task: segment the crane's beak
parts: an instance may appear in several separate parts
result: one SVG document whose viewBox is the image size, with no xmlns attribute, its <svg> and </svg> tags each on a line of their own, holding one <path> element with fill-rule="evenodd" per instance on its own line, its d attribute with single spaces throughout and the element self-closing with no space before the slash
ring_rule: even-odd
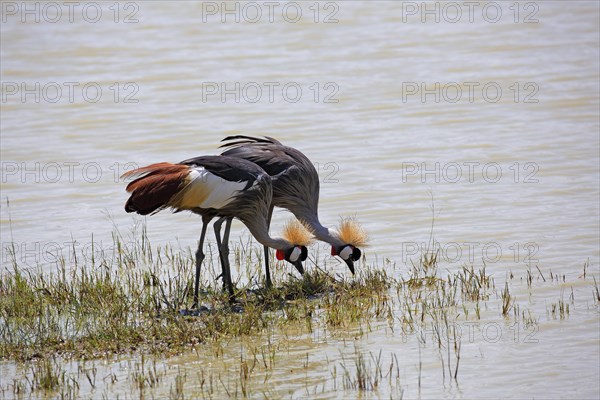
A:
<svg viewBox="0 0 600 400">
<path fill-rule="evenodd" d="M 348 257 L 348 259 L 346 260 L 344 260 L 350 270 L 353 275 L 355 275 L 354 260 L 353 262 L 352 257 Z"/>
<path fill-rule="evenodd" d="M 297 261 L 293 263 L 293 264 L 302 276 L 303 274 L 304 276 L 305 271 L 303 267 L 302 262 L 299 258 Z"/>
</svg>

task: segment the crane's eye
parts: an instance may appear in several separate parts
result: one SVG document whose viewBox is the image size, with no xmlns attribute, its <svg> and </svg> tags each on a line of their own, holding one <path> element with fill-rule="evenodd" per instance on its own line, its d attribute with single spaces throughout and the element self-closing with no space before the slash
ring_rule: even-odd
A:
<svg viewBox="0 0 600 400">
<path fill-rule="evenodd" d="M 353 246 L 349 245 L 347 245 L 339 252 L 339 256 L 344 260 L 348 260 L 349 258 L 353 253 Z"/>
<path fill-rule="evenodd" d="M 293 247 L 289 253 L 289 255 L 287 258 L 287 260 L 293 263 L 297 261 L 302 255 L 302 250 L 300 247 L 296 246 L 294 247 Z"/>
<path fill-rule="evenodd" d="M 362 254 L 360 249 L 354 247 L 352 255 L 353 261 L 358 261 L 360 259 L 361 255 Z"/>
</svg>

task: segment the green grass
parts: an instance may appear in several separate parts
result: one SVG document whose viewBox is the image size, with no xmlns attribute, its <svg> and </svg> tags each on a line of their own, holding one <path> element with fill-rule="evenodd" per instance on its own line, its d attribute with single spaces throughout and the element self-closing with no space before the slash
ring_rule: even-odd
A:
<svg viewBox="0 0 600 400">
<path fill-rule="evenodd" d="M 201 382 L 200 391 L 204 397 L 243 397 L 262 394 L 268 397 L 279 397 L 283 394 L 264 388 L 275 368 L 280 368 L 286 340 L 273 343 L 274 331 L 281 338 L 325 334 L 335 340 L 355 339 L 371 331 L 375 323 L 401 335 L 416 335 L 420 347 L 437 351 L 443 381 L 459 379 L 461 362 L 461 340 L 451 328 L 460 321 L 476 321 L 491 314 L 508 324 L 520 321 L 526 328 L 537 324 L 539 318 L 514 295 L 513 287 L 520 284 L 530 290 L 535 281 L 545 285 L 564 283 L 564 277 L 547 279 L 540 272 L 515 280 L 512 273 L 497 286 L 485 267 L 469 265 L 441 273 L 436 254 L 425 254 L 407 268 L 399 269 L 389 261 L 378 267 L 361 262 L 355 276 L 335 276 L 318 265 L 309 265 L 303 278 L 294 277 L 289 270 L 272 266 L 275 286 L 267 289 L 256 277 L 263 276 L 255 255 L 262 252 L 252 242 L 233 246 L 232 257 L 247 284 L 236 277 L 236 302 L 232 305 L 223 291 L 213 262 L 218 256 L 209 250 L 202 276 L 201 312 L 181 313 L 193 304 L 192 291 L 194 262 L 192 249 L 176 251 L 168 247 L 151 247 L 143 228 L 128 247 L 119 233 L 113 235 L 115 251 L 90 259 L 72 254 L 52 267 L 32 271 L 21 267 L 15 260 L 10 268 L 0 273 L 0 358 L 23 366 L 22 378 L 4 382 L 0 392 L 26 398 L 32 392 L 75 399 L 81 385 L 106 387 L 117 376 L 96 377 L 96 366 L 86 367 L 85 362 L 101 359 L 114 360 L 115 355 L 128 355 L 141 360 L 132 364 L 127 379 L 132 390 L 141 396 L 167 384 L 171 398 L 184 398 L 187 382 Z M 330 367 L 331 386 L 353 393 L 376 392 L 386 384 L 400 398 L 403 392 L 397 358 L 382 359 L 382 354 L 364 353 L 355 344 L 354 353 L 344 356 Z M 155 360 L 191 352 L 213 352 L 218 359 L 232 340 L 253 343 L 223 370 L 200 369 L 193 377 L 185 369 L 169 380 L 163 366 L 158 368 Z M 573 299 L 565 300 L 561 291 L 561 298 L 547 308 L 548 319 L 568 319 Z M 63 368 L 69 360 L 83 361 L 76 376 Z M 592 286 L 595 305 L 600 303 L 595 277 Z M 421 381 L 421 364 L 419 359 L 417 386 Z"/>
<path fill-rule="evenodd" d="M 198 344 L 223 338 L 257 334 L 268 327 L 307 318 L 318 306 L 327 310 L 329 323 L 333 326 L 340 326 L 366 317 L 370 309 L 389 288 L 389 281 L 381 271 L 364 272 L 357 280 L 338 280 L 318 268 L 313 268 L 302 278 L 281 279 L 274 288 L 239 286 L 236 295 L 237 302 L 232 308 L 217 282 L 212 282 L 201 294 L 203 311 L 191 316 L 182 315 L 181 311 L 192 305 L 193 258 L 187 252 L 176 252 L 168 248 L 152 250 L 143 231 L 134 248 L 123 245 L 119 235 L 114 235 L 116 253 L 111 257 L 86 261 L 72 255 L 73 263 L 69 266 L 63 258 L 53 272 L 24 270 L 15 262 L 12 269 L 0 274 L 0 358 L 24 361 L 54 355 L 71 358 L 97 358 L 120 353 L 175 354 Z M 241 256 L 247 249 L 235 248 L 235 258 L 245 260 Z M 259 267 L 248 260 L 243 267 L 250 269 Z M 332 307 L 334 303 L 345 307 Z"/>
</svg>

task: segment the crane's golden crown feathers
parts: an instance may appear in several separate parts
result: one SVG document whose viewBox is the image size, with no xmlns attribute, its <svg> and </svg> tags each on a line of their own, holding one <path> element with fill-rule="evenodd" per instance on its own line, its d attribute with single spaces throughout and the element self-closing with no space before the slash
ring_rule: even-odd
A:
<svg viewBox="0 0 600 400">
<path fill-rule="evenodd" d="M 310 245 L 314 241 L 313 233 L 306 229 L 307 228 L 296 219 L 292 219 L 286 223 L 283 229 L 283 237 L 289 242 L 295 245 L 306 246 Z"/>
<path fill-rule="evenodd" d="M 349 244 L 355 247 L 363 247 L 367 246 L 368 239 L 368 235 L 366 232 L 354 218 L 349 217 L 347 218 L 342 218 L 338 230 L 338 236 L 341 241 L 347 244 Z"/>
</svg>

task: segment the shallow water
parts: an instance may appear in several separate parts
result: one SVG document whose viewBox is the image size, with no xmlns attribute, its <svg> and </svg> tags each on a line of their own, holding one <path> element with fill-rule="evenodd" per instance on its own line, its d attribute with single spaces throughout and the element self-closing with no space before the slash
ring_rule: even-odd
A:
<svg viewBox="0 0 600 400">
<path fill-rule="evenodd" d="M 23 13 L 21 3 L 2 3 L 1 225 L 3 267 L 11 266 L 10 245 L 15 243 L 17 262 L 30 268 L 51 268 L 58 254 L 68 255 L 70 248 L 89 256 L 91 238 L 108 246 L 114 226 L 127 232 L 137 219 L 122 211 L 127 195 L 118 176 L 130 167 L 161 161 L 175 162 L 197 155 L 218 153 L 219 140 L 230 134 L 270 135 L 303 151 L 316 165 L 321 175 L 320 217 L 326 225 L 336 225 L 340 216 L 355 215 L 369 232 L 371 245 L 364 252 L 369 263 L 390 259 L 396 263 L 395 276 L 403 274 L 429 240 L 433 219 L 443 267 L 452 270 L 466 263 L 485 264 L 494 276 L 524 275 L 528 266 L 539 266 L 541 273 L 566 275 L 565 293 L 574 290 L 575 303 L 567 320 L 556 321 L 547 315 L 547 306 L 561 296 L 560 285 L 539 285 L 531 296 L 525 287 L 513 294 L 539 317 L 538 343 L 513 342 L 496 312 L 482 320 L 503 325 L 504 339 L 494 343 L 476 338 L 463 348 L 458 387 L 443 381 L 436 352 L 423 353 L 421 392 L 415 386 L 419 341 L 387 332 L 384 323 L 354 341 L 361 351 L 402 358 L 401 382 L 406 397 L 599 397 L 600 345 L 598 312 L 589 286 L 578 279 L 588 259 L 590 274 L 599 277 L 599 89 L 599 7 L 595 1 L 563 2 L 483 3 L 471 11 L 459 2 L 460 17 L 449 3 L 389 2 L 301 3 L 299 22 L 292 7 L 276 2 L 272 23 L 265 3 L 227 3 L 234 14 L 223 13 L 222 3 L 86 3 L 73 11 L 73 22 L 66 7 L 59 14 L 45 3 L 31 3 L 32 14 Z M 353 353 L 355 344 L 338 340 L 318 340 L 309 336 L 291 343 L 285 361 L 291 369 L 274 370 L 271 383 L 279 396 L 304 397 L 303 386 L 324 387 L 321 397 L 358 396 L 357 392 L 337 392 L 326 378 L 340 353 Z M 201 224 L 197 216 L 164 213 L 146 219 L 151 243 L 195 248 Z M 163 364 L 193 370 L 212 356 L 196 353 L 165 360 Z M 338 273 L 345 274 L 344 266 L 326 257 L 329 248 L 320 244 L 319 257 Z M 274 215 L 273 232 L 278 232 L 289 215 L 281 211 Z M 247 239 L 242 225 L 235 222 L 231 240 Z M 225 360 L 239 357 L 239 347 L 232 346 Z M 126 386 L 109 389 L 133 397 Z M 197 387 L 196 379 L 189 375 L 185 385 Z M 400 396 L 384 390 L 373 396 Z M 311 368 L 300 368 L 308 354 Z M 253 24 L 257 9 L 263 17 Z M 2 374 L 14 368 L 5 363 Z"/>
</svg>

